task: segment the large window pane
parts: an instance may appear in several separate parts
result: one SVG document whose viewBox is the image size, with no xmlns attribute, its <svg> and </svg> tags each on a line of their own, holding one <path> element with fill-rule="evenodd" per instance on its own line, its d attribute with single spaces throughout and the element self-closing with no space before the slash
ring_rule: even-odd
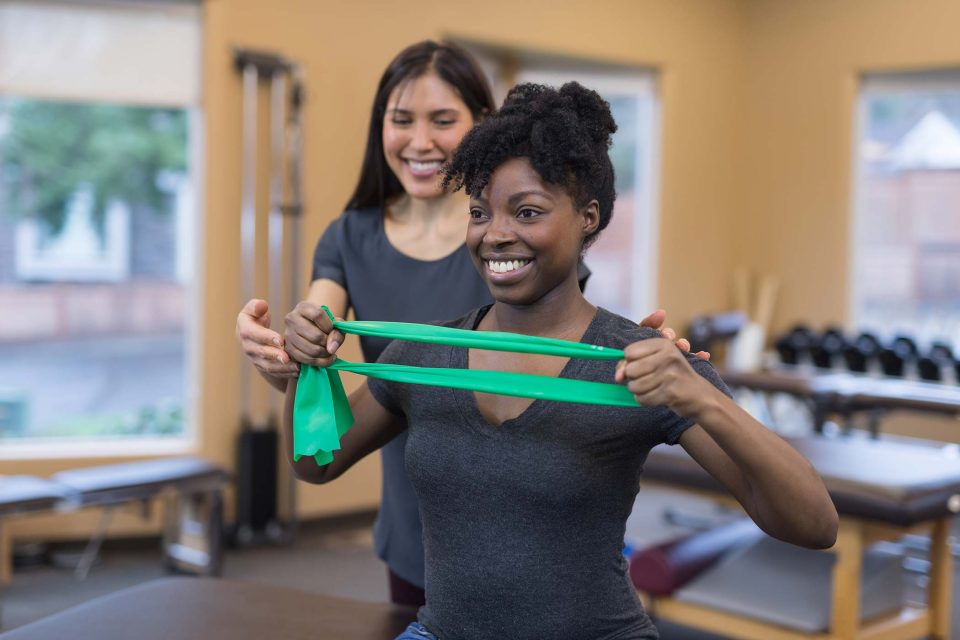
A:
<svg viewBox="0 0 960 640">
<path fill-rule="evenodd" d="M 888 336 L 900 332 L 918 336 L 924 342 L 944 340 L 960 346 L 960 72 L 939 72 L 866 77 L 860 103 L 860 130 L 857 151 L 859 181 L 854 235 L 853 314 L 856 326 Z"/>
<path fill-rule="evenodd" d="M 0 400 L 0 444 L 37 438 L 80 438 L 126 436 L 181 436 L 184 432 L 185 346 L 193 254 L 194 192 L 187 161 L 190 136 L 188 110 L 95 103 L 49 101 L 0 97 Z"/>
</svg>

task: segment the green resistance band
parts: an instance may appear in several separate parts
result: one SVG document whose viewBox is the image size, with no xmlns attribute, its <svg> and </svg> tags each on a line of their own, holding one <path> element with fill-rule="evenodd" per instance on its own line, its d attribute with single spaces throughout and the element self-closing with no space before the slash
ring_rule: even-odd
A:
<svg viewBox="0 0 960 640">
<path fill-rule="evenodd" d="M 337 358 L 329 367 L 302 366 L 294 405 L 293 428 L 294 461 L 305 455 L 314 457 L 318 465 L 326 465 L 333 460 L 332 452 L 340 449 L 340 440 L 353 423 L 353 416 L 338 371 L 347 371 L 371 377 L 398 382 L 455 388 L 487 393 L 565 402 L 636 407 L 637 403 L 626 387 L 621 385 L 500 371 L 420 367 L 377 363 L 356 363 Z M 562 340 L 502 332 L 483 332 L 411 323 L 364 321 L 334 321 L 334 327 L 344 333 L 470 348 L 600 360 L 622 360 L 623 350 Z M 332 320 L 330 310 L 323 307 Z"/>
</svg>

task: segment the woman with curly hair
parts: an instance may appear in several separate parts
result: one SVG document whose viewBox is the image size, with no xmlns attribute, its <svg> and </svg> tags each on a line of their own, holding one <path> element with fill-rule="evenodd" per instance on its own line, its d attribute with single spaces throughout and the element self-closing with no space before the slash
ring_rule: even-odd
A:
<svg viewBox="0 0 960 640">
<path fill-rule="evenodd" d="M 407 431 L 406 466 L 419 498 L 424 534 L 427 603 L 402 638 L 452 640 L 654 639 L 659 636 L 632 588 L 622 550 L 626 522 L 636 498 L 645 458 L 653 446 L 678 443 L 734 495 L 759 526 L 773 536 L 803 546 L 825 548 L 835 541 L 838 516 L 822 482 L 805 458 L 739 408 L 709 363 L 682 353 L 656 332 L 588 303 L 576 281 L 580 256 L 610 221 L 616 192 L 608 149 L 616 127 L 607 104 L 597 93 L 571 82 L 559 89 L 522 84 L 511 91 L 502 109 L 467 134 L 446 170 L 446 183 L 464 188 L 471 201 L 466 247 L 495 301 L 445 325 L 480 332 L 496 331 L 563 339 L 625 350 L 623 361 L 580 360 L 395 341 L 381 355 L 379 363 L 504 371 L 626 385 L 637 406 L 604 406 L 560 403 L 369 379 L 349 398 L 356 422 L 330 464 L 321 467 L 308 457 L 291 462 L 301 479 L 327 483 L 402 430 Z M 316 323 L 329 348 L 326 365 L 344 337 L 324 315 Z M 291 435 L 294 387 L 288 391 L 285 430 Z"/>
</svg>

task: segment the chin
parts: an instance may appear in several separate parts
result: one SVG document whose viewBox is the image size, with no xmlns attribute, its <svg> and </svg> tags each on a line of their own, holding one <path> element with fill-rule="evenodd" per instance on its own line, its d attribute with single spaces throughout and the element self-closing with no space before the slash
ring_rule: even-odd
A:
<svg viewBox="0 0 960 640">
<path fill-rule="evenodd" d="M 441 197 L 445 193 L 441 187 L 440 178 L 431 183 L 426 181 L 420 181 L 408 179 L 401 181 L 401 184 L 407 194 L 411 197 L 421 199 L 431 199 Z"/>
</svg>

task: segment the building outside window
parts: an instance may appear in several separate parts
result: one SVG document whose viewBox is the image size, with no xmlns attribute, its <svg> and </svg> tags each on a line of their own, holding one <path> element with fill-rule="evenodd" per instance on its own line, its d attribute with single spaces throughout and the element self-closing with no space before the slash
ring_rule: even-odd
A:
<svg viewBox="0 0 960 640">
<path fill-rule="evenodd" d="M 857 329 L 873 331 L 888 339 L 898 332 L 919 338 L 922 348 L 937 340 L 960 347 L 960 71 L 943 71 L 869 75 L 863 78 L 859 103 L 859 130 L 855 148 L 857 181 L 852 256 L 852 316 Z"/>
<path fill-rule="evenodd" d="M 195 157 L 199 135 L 199 7 L 184 3 L 62 4 L 39 2 L 10 2 L 0 5 L 0 458 L 40 450 L 45 454 L 105 453 L 112 441 L 118 452 L 131 453 L 131 442 L 149 449 L 186 445 L 192 434 L 194 363 L 190 356 L 194 325 L 198 205 Z"/>
</svg>

